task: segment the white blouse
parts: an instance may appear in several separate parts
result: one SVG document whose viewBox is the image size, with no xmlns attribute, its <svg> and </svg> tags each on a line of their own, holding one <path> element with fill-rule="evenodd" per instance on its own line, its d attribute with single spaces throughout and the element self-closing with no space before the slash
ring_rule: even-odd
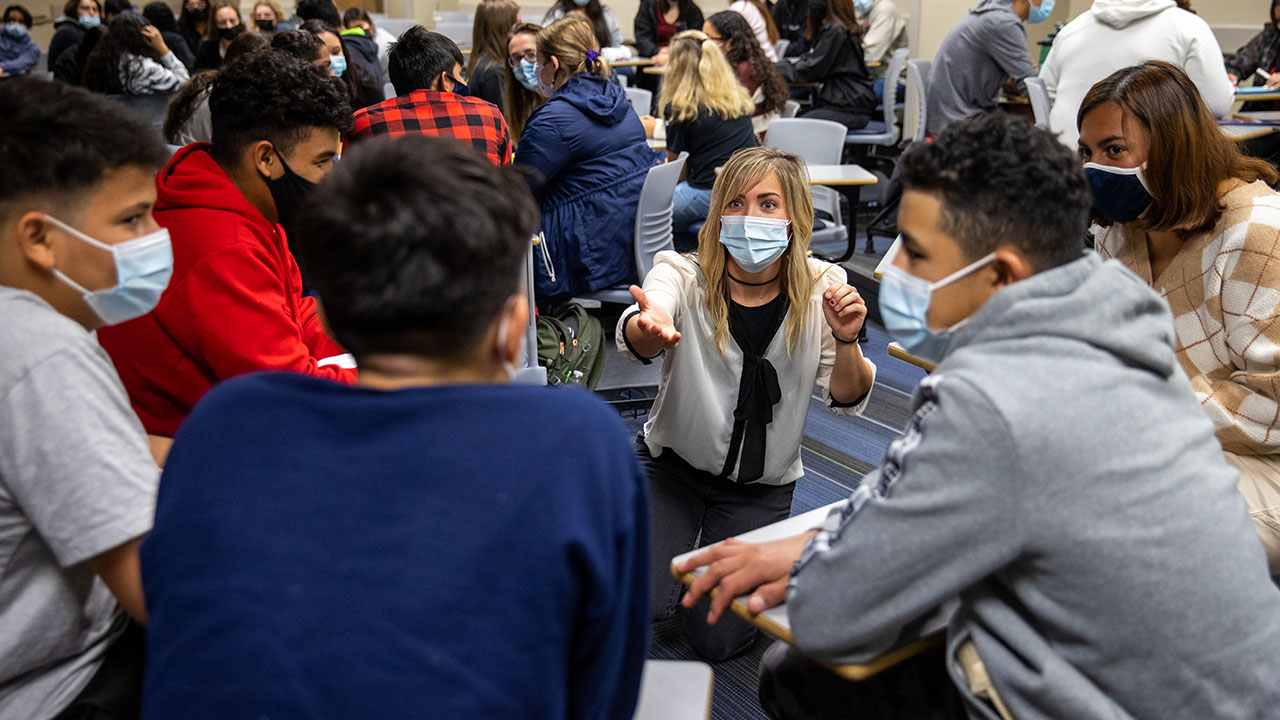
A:
<svg viewBox="0 0 1280 720">
<path fill-rule="evenodd" d="M 759 9 L 752 3 L 747 0 L 737 0 L 728 5 L 728 9 L 737 12 L 743 16 L 751 28 L 766 56 L 773 62 L 777 62 L 778 58 L 774 46 L 769 40 L 766 21 Z"/>
<path fill-rule="evenodd" d="M 655 457 L 668 447 L 698 469 L 719 474 L 728 454 L 743 363 L 742 351 L 730 336 L 721 355 L 714 342 L 714 323 L 705 304 L 706 281 L 695 258 L 668 251 L 659 253 L 642 287 L 650 300 L 670 312 L 681 338 L 676 348 L 666 351 L 658 394 L 644 427 L 645 443 Z M 828 408 L 838 415 L 860 415 L 868 405 L 870 390 L 855 407 L 833 407 L 829 386 L 837 347 L 822 310 L 823 294 L 830 287 L 846 283 L 845 269 L 811 258 L 808 264 L 818 278 L 810 299 L 806 323 L 799 342 L 788 356 L 786 349 L 786 321 L 772 339 L 764 356 L 775 368 L 783 395 L 773 409 L 773 419 L 766 429 L 766 451 L 761 485 L 782 485 L 797 480 L 804 472 L 799 451 L 813 386 L 817 385 Z M 624 312 L 615 332 L 618 350 L 638 363 L 644 361 L 630 352 L 625 339 L 625 322 L 638 307 L 634 305 Z M 737 461 L 730 478 L 737 481 Z M 875 365 L 868 360 L 874 383 Z"/>
</svg>

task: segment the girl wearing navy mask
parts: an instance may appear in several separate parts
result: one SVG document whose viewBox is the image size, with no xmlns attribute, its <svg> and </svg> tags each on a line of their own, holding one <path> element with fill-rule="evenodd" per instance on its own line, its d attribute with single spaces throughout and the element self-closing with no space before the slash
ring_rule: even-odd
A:
<svg viewBox="0 0 1280 720">
<path fill-rule="evenodd" d="M 1213 422 L 1227 462 L 1240 471 L 1239 488 L 1247 502 L 1275 575 L 1280 573 L 1280 366 L 1280 242 L 1280 195 L 1269 187 L 1277 182 L 1277 172 L 1269 163 L 1246 157 L 1221 130 L 1185 71 L 1170 63 L 1153 61 L 1120 70 L 1092 87 L 1078 112 L 1079 145 L 1100 226 L 1095 229 L 1095 245 L 1100 255 L 1119 260 L 1166 299 L 1172 312 L 1177 357 L 1200 403 Z"/>
<path fill-rule="evenodd" d="M 806 170 L 798 157 L 770 147 L 741 150 L 728 161 L 713 187 L 709 216 L 700 233 L 697 254 L 659 253 L 642 287 L 630 288 L 637 303 L 623 313 L 615 332 L 619 352 L 645 364 L 665 352 L 658 396 L 636 447 L 651 479 L 652 607 L 656 621 L 672 614 L 682 590 L 669 572 L 672 557 L 693 549 L 700 532 L 703 546 L 789 517 L 794 481 L 803 474 L 799 448 L 812 389 L 817 385 L 828 408 L 841 415 L 860 414 L 867 405 L 876 367 L 862 355 L 856 341 L 867 313 L 865 304 L 840 267 L 809 257 L 813 210 Z M 686 614 L 686 629 L 694 649 L 716 662 L 746 651 L 754 639 L 754 628 L 737 617 L 724 617 L 713 627 L 707 625 L 705 600 Z"/>
</svg>

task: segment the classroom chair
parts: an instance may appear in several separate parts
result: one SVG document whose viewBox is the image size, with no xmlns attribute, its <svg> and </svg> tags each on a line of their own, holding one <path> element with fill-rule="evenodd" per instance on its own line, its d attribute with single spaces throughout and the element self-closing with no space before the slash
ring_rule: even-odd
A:
<svg viewBox="0 0 1280 720">
<path fill-rule="evenodd" d="M 633 720 L 707 720 L 710 716 L 714 674 L 711 666 L 704 662 L 690 661 L 652 660 L 644 661 L 638 704 Z"/>
<path fill-rule="evenodd" d="M 387 31 L 398 39 L 406 30 L 419 24 L 418 20 L 411 18 L 386 18 L 375 22 L 376 27 Z"/>
<path fill-rule="evenodd" d="M 787 39 L 781 38 L 774 43 L 775 52 L 780 61 L 785 55 L 785 51 L 791 42 Z"/>
<path fill-rule="evenodd" d="M 1036 126 L 1045 129 L 1049 129 L 1049 117 L 1052 105 L 1044 81 L 1038 77 L 1029 77 L 1024 80 L 1027 93 L 1033 112 Z"/>
<path fill-rule="evenodd" d="M 442 21 L 435 26 L 434 31 L 448 38 L 453 41 L 461 48 L 469 48 L 472 38 L 472 23 L 470 20 L 462 21 Z"/>
<path fill-rule="evenodd" d="M 397 96 L 394 85 L 389 82 L 384 83 L 383 90 L 384 97 L 388 100 Z"/>
<path fill-rule="evenodd" d="M 672 220 L 674 192 L 689 153 L 683 151 L 676 159 L 650 168 L 643 186 L 637 208 L 634 235 L 634 248 L 637 282 L 641 284 L 653 265 L 653 258 L 659 251 L 674 250 Z M 602 303 L 629 305 L 634 302 L 629 292 L 630 282 L 584 294 L 577 299 L 593 300 Z"/>
<path fill-rule="evenodd" d="M 795 118 L 801 106 L 797 101 L 789 99 L 785 101 L 784 108 L 779 116 L 782 118 Z"/>
<path fill-rule="evenodd" d="M 165 94 L 157 94 L 135 95 L 129 94 L 107 95 L 110 99 L 131 108 L 136 112 L 142 115 L 156 130 L 157 134 L 161 133 L 167 115 L 169 103 L 173 96 L 172 92 Z"/>
<path fill-rule="evenodd" d="M 438 18 L 438 22 L 453 23 L 461 23 L 472 24 L 474 17 L 472 13 L 465 11 L 439 11 L 437 14 Z"/>
<path fill-rule="evenodd" d="M 827 120 L 807 118 L 780 118 L 771 122 L 765 136 L 763 145 L 776 147 L 799 156 L 809 165 L 840 165 L 847 129 L 843 124 Z M 812 186 L 812 194 L 815 211 L 824 213 L 830 217 L 830 221 L 823 219 L 816 221 L 811 240 L 811 245 L 830 242 L 847 242 L 849 234 L 840 205 L 840 195 L 830 187 Z"/>
<path fill-rule="evenodd" d="M 907 60 L 906 105 L 904 116 L 903 140 L 920 141 L 925 138 L 927 122 L 927 80 L 931 65 L 931 61 L 919 58 Z"/>
<path fill-rule="evenodd" d="M 896 90 L 906 69 L 908 50 L 904 48 L 895 51 L 892 55 L 885 75 L 881 100 L 883 111 L 881 120 L 873 120 L 863 129 L 847 132 L 845 143 L 849 145 L 867 145 L 875 147 L 891 147 L 896 145 L 900 138 L 896 107 Z"/>
<path fill-rule="evenodd" d="M 653 93 L 649 90 L 641 88 L 628 86 L 624 88 L 628 99 L 637 115 L 642 116 L 649 114 L 652 104 Z"/>
</svg>

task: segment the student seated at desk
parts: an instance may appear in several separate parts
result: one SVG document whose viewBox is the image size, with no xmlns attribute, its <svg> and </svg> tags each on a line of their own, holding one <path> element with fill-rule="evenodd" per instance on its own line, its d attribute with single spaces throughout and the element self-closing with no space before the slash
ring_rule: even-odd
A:
<svg viewBox="0 0 1280 720">
<path fill-rule="evenodd" d="M 593 29 L 588 21 L 567 17 L 548 25 L 537 35 L 535 76 L 546 102 L 531 112 L 514 161 L 535 171 L 530 179 L 541 214 L 539 229 L 542 239 L 534 251 L 537 302 L 550 305 L 578 294 L 634 280 L 636 274 L 633 247 L 636 210 L 648 171 L 659 158 L 647 145 L 644 128 L 621 87 L 611 82 L 611 71 L 598 46 Z"/>
<path fill-rule="evenodd" d="M 779 64 L 779 69 L 787 82 L 820 82 L 813 108 L 803 113 L 803 117 L 828 120 L 843 123 L 850 131 L 866 127 L 879 100 L 873 90 L 873 81 L 863 59 L 860 32 L 851 0 L 817 0 L 808 5 L 809 11 L 807 31 L 809 51 L 793 60 Z"/>
<path fill-rule="evenodd" d="M 166 95 L 176 92 L 189 78 L 188 69 L 167 46 L 160 31 L 139 13 L 129 10 L 120 13 L 111 24 L 109 33 L 99 41 L 87 58 L 84 70 L 84 87 L 92 91 L 107 94 L 148 95 Z"/>
<path fill-rule="evenodd" d="M 218 72 L 210 97 L 213 142 L 189 145 L 175 154 L 157 175 L 156 220 L 173 234 L 174 279 L 153 311 L 135 320 L 99 331 L 99 339 L 113 359 L 140 419 L 150 433 L 170 438 L 201 396 L 221 380 L 258 370 L 289 370 L 347 383 L 355 379 L 351 370 L 319 363 L 345 351 L 326 336 L 316 315 L 314 298 L 303 297 L 301 279 L 285 233 L 295 229 L 300 200 L 331 170 L 342 132 L 350 126 L 350 107 L 339 81 L 316 72 L 314 65 L 272 48 L 236 59 Z"/>
<path fill-rule="evenodd" d="M 1240 490 L 1247 500 L 1270 560 L 1271 572 L 1280 576 L 1280 371 L 1280 304 L 1273 300 L 1280 290 L 1280 196 L 1269 186 L 1277 181 L 1276 169 L 1261 160 L 1242 157 L 1234 141 L 1224 136 L 1187 74 L 1172 64 L 1155 61 L 1118 71 L 1089 90 L 1079 111 L 1080 147 L 1099 220 L 1107 226 L 1095 231 L 1095 244 L 1102 256 L 1116 258 L 1164 297 L 1173 313 L 1177 358 L 1201 404 L 1213 422 L 1227 462 L 1240 472 Z"/>
<path fill-rule="evenodd" d="M 1023 24 L 1031 20 L 1032 10 L 1041 10 L 1042 0 L 982 0 L 946 36 L 932 63 L 927 82 L 927 132 L 935 135 L 952 122 L 994 112 L 1002 89 L 1010 79 L 1020 86 L 1023 79 L 1037 74 L 1028 54 L 1026 29 Z M 1043 21 L 1044 15 L 1038 12 L 1035 19 Z"/>
<path fill-rule="evenodd" d="M 519 6 L 512 0 L 483 0 L 476 8 L 472 32 L 471 52 L 465 69 L 466 87 L 469 94 L 495 105 L 501 113 L 504 109 L 504 90 L 508 53 L 508 43 L 510 31 L 518 22 L 520 14 Z"/>
<path fill-rule="evenodd" d="M 534 110 L 547 100 L 540 92 L 536 72 L 536 37 L 543 27 L 530 23 L 520 23 L 511 28 L 507 41 L 506 72 L 502 110 L 513 145 L 518 145 L 525 125 Z"/>
<path fill-rule="evenodd" d="M 159 471 L 114 367 L 95 339 L 93 330 L 137 316 L 156 304 L 170 276 L 172 263 L 168 233 L 157 225 L 150 212 L 156 196 L 152 174 L 166 155 L 150 127 L 113 101 L 58 83 L 15 77 L 0 86 L 0 266 L 0 529 L 0 717 L 29 720 L 136 717 L 142 674 L 142 631 L 130 618 L 145 623 L 138 558 L 141 537 L 151 529 Z"/>
<path fill-rule="evenodd" d="M 1267 21 L 1259 34 L 1255 36 L 1244 46 L 1238 49 L 1226 64 L 1229 80 L 1234 84 L 1248 85 L 1250 80 L 1262 80 L 1256 76 L 1257 69 L 1273 75 L 1264 82 L 1269 87 L 1280 87 L 1280 74 L 1276 74 L 1280 69 L 1280 0 L 1271 0 Z"/>
<path fill-rule="evenodd" d="M 141 553 L 149 613 L 145 718 L 307 717 L 360 718 L 572 718 L 631 720 L 648 642 L 646 495 L 641 471 L 616 412 L 587 393 L 507 384 L 521 358 L 529 310 L 521 277 L 538 212 L 522 179 L 452 140 L 407 136 L 355 148 L 310 201 L 300 257 L 323 302 L 327 326 L 356 356 L 360 374 L 355 388 L 290 373 L 256 374 L 224 383 L 206 396 L 184 427 L 162 478 L 155 527 Z"/>
<path fill-rule="evenodd" d="M 755 105 L 747 91 L 737 80 L 716 44 L 700 31 L 692 30 L 677 35 L 671 43 L 669 70 L 662 85 L 659 107 L 665 121 L 668 162 L 687 150 L 686 177 L 675 187 L 672 219 L 674 231 L 682 233 L 707 217 L 717 168 L 725 165 L 735 152 L 757 146 L 752 120 Z"/>
<path fill-rule="evenodd" d="M 37 64 L 41 55 L 41 50 L 31 38 L 30 32 L 33 22 L 30 12 L 23 5 L 11 5 L 5 8 L 3 16 L 3 27 L 0 27 L 0 77 L 20 75 L 32 70 Z"/>
<path fill-rule="evenodd" d="M 723 620 L 729 600 L 744 593 L 753 612 L 785 601 L 796 647 L 776 645 L 762 663 L 761 697 L 775 717 L 844 717 L 868 692 L 799 654 L 852 663 L 877 656 L 899 643 L 915 621 L 944 602 L 959 598 L 947 632 L 947 666 L 971 718 L 1250 719 L 1273 717 L 1280 700 L 1280 600 L 1235 481 L 1189 382 L 1177 364 L 1168 305 L 1124 267 L 1081 252 L 1090 196 L 1078 159 L 1049 133 L 1019 119 L 995 114 L 954 124 L 931 144 L 914 144 L 899 161 L 904 189 L 899 222 L 904 245 L 881 281 L 880 308 L 890 334 L 911 352 L 939 363 L 914 394 L 910 424 L 842 509 L 829 515 L 819 530 L 769 544 L 727 544 L 695 556 L 681 571 L 713 563 L 685 597 L 686 608 L 717 586 L 709 620 Z"/>
<path fill-rule="evenodd" d="M 861 37 L 864 59 L 870 65 L 875 64 L 871 71 L 878 81 L 882 81 L 892 55 L 896 50 L 908 47 L 907 15 L 902 11 L 895 0 L 853 0 L 858 21 L 866 28 Z"/>
<path fill-rule="evenodd" d="M 699 536 L 706 545 L 789 516 L 795 480 L 804 473 L 799 452 L 804 423 L 815 384 L 829 409 L 840 415 L 860 414 L 867 407 L 876 367 L 863 357 L 856 340 L 867 310 L 856 289 L 846 283 L 844 269 L 808 256 L 813 214 L 809 185 L 800 159 L 773 147 L 740 151 L 726 164 L 713 189 L 710 213 L 701 231 L 697 255 L 659 253 L 643 287 L 630 289 L 638 302 L 622 314 L 616 333 L 617 349 L 635 361 L 647 363 L 665 351 L 659 395 L 635 447 L 648 468 L 652 503 L 652 610 L 657 620 L 675 613 L 682 586 L 669 574 L 670 557 L 693 549 Z M 740 619 L 717 628 L 707 627 L 704 611 L 690 613 L 685 626 L 694 649 L 712 661 L 725 660 L 750 648 L 755 629 Z"/>
<path fill-rule="evenodd" d="M 1053 104 L 1050 114 L 1050 127 L 1069 148 L 1076 148 L 1077 138 L 1077 112 L 1089 89 L 1115 71 L 1150 60 L 1164 60 L 1180 67 L 1191 77 L 1207 106 L 1216 117 L 1227 116 L 1233 103 L 1233 88 L 1224 68 L 1222 52 L 1211 28 L 1202 18 L 1177 6 L 1174 0 L 1095 0 L 1089 11 L 1081 14 L 1058 33 L 1040 74 Z"/>
<path fill-rule="evenodd" d="M 703 32 L 719 46 L 739 83 L 745 87 L 755 106 L 752 118 L 752 126 L 758 140 L 762 139 L 771 121 L 781 115 L 789 95 L 787 86 L 776 66 L 765 54 L 744 17 L 735 11 L 722 11 L 709 17 L 702 28 Z"/>
</svg>

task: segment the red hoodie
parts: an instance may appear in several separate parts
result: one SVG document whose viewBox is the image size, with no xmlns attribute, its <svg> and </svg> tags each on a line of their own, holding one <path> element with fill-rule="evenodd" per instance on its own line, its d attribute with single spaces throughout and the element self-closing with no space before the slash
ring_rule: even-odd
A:
<svg viewBox="0 0 1280 720">
<path fill-rule="evenodd" d="M 244 196 L 208 154 L 209 144 L 199 143 L 182 148 L 157 175 L 156 220 L 171 233 L 174 259 L 173 277 L 154 311 L 133 321 L 99 330 L 99 340 L 110 355 L 127 390 L 134 409 L 148 433 L 171 437 L 202 395 L 220 380 L 260 370 L 288 370 L 353 383 L 356 371 L 331 366 L 319 367 L 318 360 L 345 352 L 324 334 L 315 312 L 315 299 L 301 296 L 301 276 L 281 228 L 270 223 Z"/>
</svg>

